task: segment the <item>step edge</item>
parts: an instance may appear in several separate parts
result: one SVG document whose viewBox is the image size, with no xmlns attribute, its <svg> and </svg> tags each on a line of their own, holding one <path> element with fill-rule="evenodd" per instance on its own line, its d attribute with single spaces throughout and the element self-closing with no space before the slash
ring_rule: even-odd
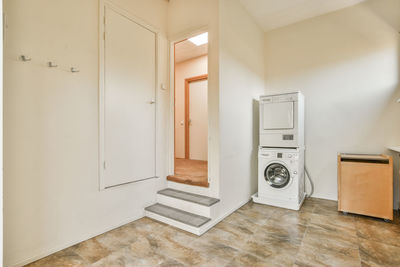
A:
<svg viewBox="0 0 400 267">
<path fill-rule="evenodd" d="M 145 211 L 145 217 L 147 217 L 158 222 L 164 223 L 168 225 L 173 227 L 195 235 L 200 236 L 201 229 L 197 227 L 191 226 L 180 222 L 158 214 L 150 211 Z M 204 227 L 204 226 L 205 225 L 201 226 Z"/>
<path fill-rule="evenodd" d="M 172 207 L 164 205 L 159 203 L 156 203 L 145 208 L 145 212 L 150 212 L 159 216 L 161 216 L 169 219 L 195 228 L 199 228 L 210 221 L 211 221 L 211 218 L 207 217 L 192 213 L 182 210 Z M 198 226 L 186 223 L 186 222 L 178 220 L 178 219 L 155 212 L 151 210 L 148 209 L 151 207 L 156 205 L 159 205 L 173 209 L 178 211 L 199 217 L 206 219 L 202 224 Z"/>
<path fill-rule="evenodd" d="M 197 204 L 202 206 L 209 207 L 210 207 L 220 202 L 220 199 L 210 197 L 201 195 L 188 192 L 183 191 L 170 188 L 167 188 L 160 190 L 156 193 L 158 194 L 173 198 Z M 179 192 L 182 192 L 189 195 L 205 197 L 215 200 L 215 202 L 209 205 L 186 199 L 180 197 L 172 196 L 163 192 L 161 192 L 165 190 L 171 190 Z"/>
<path fill-rule="evenodd" d="M 185 211 L 191 213 L 209 218 L 212 218 L 211 213 L 215 206 L 211 206 L 211 207 L 200 205 L 196 203 L 182 200 L 180 199 L 161 194 L 157 194 L 156 197 L 156 203 L 157 203 Z"/>
</svg>

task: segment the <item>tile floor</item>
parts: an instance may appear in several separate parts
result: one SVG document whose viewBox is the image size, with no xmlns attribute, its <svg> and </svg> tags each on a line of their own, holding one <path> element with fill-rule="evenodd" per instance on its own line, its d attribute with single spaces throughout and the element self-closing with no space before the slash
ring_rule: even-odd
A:
<svg viewBox="0 0 400 267">
<path fill-rule="evenodd" d="M 182 159 L 176 158 L 175 161 L 175 174 L 167 177 L 168 180 L 176 182 L 205 187 L 209 187 L 208 178 L 208 162 L 199 160 Z"/>
<path fill-rule="evenodd" d="M 386 223 L 379 219 L 337 213 L 337 202 L 317 199 L 308 199 L 299 212 L 261 205 L 250 202 L 225 219 L 201 237 L 193 235 L 147 218 L 141 219 L 76 245 L 33 263 L 29 266 L 347 266 L 400 266 L 400 222 L 398 213 L 393 223 Z"/>
</svg>

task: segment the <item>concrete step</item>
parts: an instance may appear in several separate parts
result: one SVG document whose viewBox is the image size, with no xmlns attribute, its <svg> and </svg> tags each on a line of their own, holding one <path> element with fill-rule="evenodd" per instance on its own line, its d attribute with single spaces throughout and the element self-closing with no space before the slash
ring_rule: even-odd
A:
<svg viewBox="0 0 400 267">
<path fill-rule="evenodd" d="M 209 228 L 207 224 L 210 224 L 211 219 L 203 216 L 198 215 L 181 210 L 171 207 L 157 203 L 145 208 L 145 215 L 148 217 L 156 220 L 173 226 L 192 233 L 197 235 L 201 235 L 203 233 Z"/>
<path fill-rule="evenodd" d="M 218 199 L 213 198 L 192 193 L 190 193 L 174 189 L 169 188 L 161 190 L 157 193 L 157 203 L 172 207 L 181 210 L 191 213 L 206 217 L 213 219 L 215 215 L 219 201 Z"/>
<path fill-rule="evenodd" d="M 174 189 L 169 188 L 158 191 L 158 195 L 159 194 L 170 197 L 179 199 L 197 204 L 204 206 L 209 207 L 219 202 L 219 199 L 213 198 L 206 196 L 195 194 L 177 190 L 175 189 Z"/>
</svg>

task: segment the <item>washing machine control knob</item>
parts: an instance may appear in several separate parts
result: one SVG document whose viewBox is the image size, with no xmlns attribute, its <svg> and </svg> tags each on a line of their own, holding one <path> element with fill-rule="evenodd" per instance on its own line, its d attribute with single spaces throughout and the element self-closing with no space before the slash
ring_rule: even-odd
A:
<svg viewBox="0 0 400 267">
<path fill-rule="evenodd" d="M 288 158 L 292 158 L 292 155 L 290 154 L 289 153 Z"/>
</svg>

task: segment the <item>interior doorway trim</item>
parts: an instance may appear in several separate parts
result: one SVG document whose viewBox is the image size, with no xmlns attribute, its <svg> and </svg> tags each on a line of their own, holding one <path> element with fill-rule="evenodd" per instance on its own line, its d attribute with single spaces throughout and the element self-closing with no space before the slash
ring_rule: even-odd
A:
<svg viewBox="0 0 400 267">
<path fill-rule="evenodd" d="M 190 144 L 189 140 L 190 130 L 189 128 L 190 124 L 190 92 L 189 87 L 191 82 L 206 80 L 208 79 L 208 74 L 203 74 L 205 75 L 201 75 L 185 79 L 185 158 L 188 159 L 190 158 Z"/>
<path fill-rule="evenodd" d="M 170 90 L 169 99 L 170 97 L 169 106 L 168 153 L 168 157 L 167 176 L 174 175 L 175 167 L 175 94 L 175 44 L 181 41 L 205 32 L 210 32 L 209 26 L 205 25 L 199 27 L 191 28 L 170 36 L 169 41 L 169 80 Z M 196 194 L 200 194 L 213 197 L 219 198 L 219 179 L 214 180 L 209 176 L 213 169 L 213 164 L 216 164 L 210 151 L 208 148 L 208 171 L 209 187 L 195 186 L 167 181 L 168 187 Z M 212 38 L 209 37 L 208 49 L 210 52 L 210 45 Z M 208 66 L 210 66 L 209 62 L 210 58 L 208 56 Z M 208 146 L 210 149 L 210 142 L 208 142 Z M 208 120 L 211 118 L 209 113 Z M 215 171 L 217 172 L 217 167 L 215 167 Z M 209 74 L 208 81 L 210 78 L 210 72 Z"/>
<path fill-rule="evenodd" d="M 106 166 L 105 155 L 105 60 L 106 62 L 105 53 L 106 29 L 106 9 L 110 9 L 122 16 L 155 34 L 155 84 L 157 85 L 159 79 L 158 70 L 159 59 L 158 50 L 159 45 L 158 40 L 160 33 L 159 29 L 149 24 L 140 18 L 132 14 L 123 8 L 116 5 L 110 0 L 99 0 L 98 23 L 99 63 L 98 76 L 99 82 L 98 91 L 99 95 L 98 104 L 99 127 L 98 132 L 99 141 L 98 145 L 99 149 L 98 164 L 98 171 L 99 191 L 114 187 L 116 186 L 107 187 L 105 181 L 105 170 Z M 155 144 L 155 155 L 157 155 L 157 119 L 158 121 L 157 114 L 158 109 L 157 98 L 157 86 L 154 87 L 155 95 L 155 135 L 154 140 Z M 154 163 L 155 176 L 142 179 L 140 181 L 144 181 L 150 179 L 157 178 L 157 157 L 155 157 L 155 165 Z M 120 184 L 121 186 L 139 182 L 138 180 Z"/>
<path fill-rule="evenodd" d="M 175 44 L 181 42 L 204 32 L 208 32 L 209 30 L 208 26 L 205 26 L 185 31 L 179 33 L 170 37 L 169 42 L 169 78 L 170 90 L 169 113 L 169 121 L 168 144 L 168 160 L 167 175 L 173 175 L 175 168 L 175 102 L 175 91 L 176 87 L 175 80 Z M 196 193 L 201 193 L 207 195 L 207 193 L 203 192 L 193 192 Z M 208 170 L 209 173 L 211 168 L 209 165 Z"/>
</svg>

